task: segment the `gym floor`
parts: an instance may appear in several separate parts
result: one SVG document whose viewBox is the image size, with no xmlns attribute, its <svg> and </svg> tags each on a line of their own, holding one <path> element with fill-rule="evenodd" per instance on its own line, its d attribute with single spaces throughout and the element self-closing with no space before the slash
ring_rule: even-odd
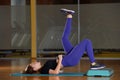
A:
<svg viewBox="0 0 120 80">
<path fill-rule="evenodd" d="M 112 68 L 114 71 L 113 75 L 109 77 L 93 77 L 81 76 L 83 77 L 79 76 L 75 77 L 76 76 L 72 77 L 56 76 L 38 76 L 24 77 L 20 77 L 10 76 L 11 73 L 20 72 L 24 69 L 27 64 L 31 61 L 29 58 L 14 58 L 10 59 L 6 58 L 7 59 L 0 59 L 0 79 L 3 80 L 119 80 L 120 78 L 120 59 L 97 59 L 97 62 L 105 64 L 107 67 L 108 68 Z M 89 60 L 87 59 L 82 59 L 78 65 L 74 67 L 70 67 L 66 68 L 63 69 L 64 72 L 86 72 L 88 71 L 90 66 L 89 64 Z M 38 59 L 38 61 L 42 61 L 43 63 L 47 60 L 45 59 Z"/>
</svg>

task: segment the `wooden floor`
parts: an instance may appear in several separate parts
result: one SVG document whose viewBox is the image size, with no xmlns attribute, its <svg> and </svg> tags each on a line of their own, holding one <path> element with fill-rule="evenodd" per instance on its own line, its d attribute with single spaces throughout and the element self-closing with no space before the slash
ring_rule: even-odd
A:
<svg viewBox="0 0 120 80">
<path fill-rule="evenodd" d="M 50 76 L 43 77 L 37 76 L 39 77 L 32 76 L 34 77 L 14 77 L 9 75 L 12 73 L 17 72 L 21 72 L 30 61 L 30 59 L 24 59 L 20 58 L 22 59 L 0 59 L 0 80 L 120 80 L 120 60 L 111 60 L 105 59 L 107 60 L 103 59 L 105 60 L 98 60 L 96 61 L 104 64 L 109 68 L 112 68 L 114 70 L 114 74 L 110 77 L 89 77 L 85 76 L 81 77 L 68 77 L 60 76 L 62 77 L 56 76 L 52 76 L 48 77 Z M 87 72 L 87 70 L 88 70 L 90 66 L 89 67 L 89 63 L 88 59 L 82 59 L 80 62 L 80 64 L 74 67 L 64 68 L 64 72 Z M 40 60 L 44 62 L 46 60 Z"/>
</svg>

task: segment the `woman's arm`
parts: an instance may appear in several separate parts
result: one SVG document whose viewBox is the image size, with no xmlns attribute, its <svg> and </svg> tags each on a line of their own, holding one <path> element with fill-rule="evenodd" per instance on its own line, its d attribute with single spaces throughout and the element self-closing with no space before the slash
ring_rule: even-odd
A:
<svg viewBox="0 0 120 80">
<path fill-rule="evenodd" d="M 62 59 L 62 55 L 58 55 L 58 63 L 55 69 L 55 70 L 50 69 L 49 72 L 49 74 L 59 74 L 59 72 L 61 68 L 62 64 L 61 66 Z"/>
</svg>

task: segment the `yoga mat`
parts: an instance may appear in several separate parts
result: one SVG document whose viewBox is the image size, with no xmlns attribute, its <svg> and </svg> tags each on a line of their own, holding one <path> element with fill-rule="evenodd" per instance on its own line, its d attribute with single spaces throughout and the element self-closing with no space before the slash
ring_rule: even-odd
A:
<svg viewBox="0 0 120 80">
<path fill-rule="evenodd" d="M 71 73 L 66 73 L 54 74 L 27 74 L 17 73 L 13 73 L 9 75 L 13 76 L 84 76 L 86 74 L 84 73 L 78 72 L 75 72 Z"/>
</svg>

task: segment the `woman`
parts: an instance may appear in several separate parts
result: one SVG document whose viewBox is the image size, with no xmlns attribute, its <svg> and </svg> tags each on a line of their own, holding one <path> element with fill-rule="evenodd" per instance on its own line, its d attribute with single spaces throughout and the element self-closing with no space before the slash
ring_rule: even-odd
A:
<svg viewBox="0 0 120 80">
<path fill-rule="evenodd" d="M 91 63 L 91 69 L 101 69 L 105 67 L 106 66 L 96 63 L 96 62 L 94 58 L 94 56 L 92 44 L 90 40 L 89 39 L 85 39 L 80 42 L 80 43 L 75 46 L 74 46 L 70 43 L 69 38 L 71 30 L 72 16 L 73 13 L 74 15 L 75 11 L 66 9 L 61 9 L 61 11 L 66 14 L 67 14 L 67 18 L 65 27 L 62 37 L 62 43 L 65 53 L 65 55 L 64 56 L 60 55 L 58 55 L 58 59 L 54 60 L 50 60 L 46 62 L 42 67 L 40 62 L 34 62 L 28 65 L 24 71 L 24 73 L 30 73 L 30 74 L 38 72 L 42 74 L 59 74 L 61 68 L 62 69 L 64 67 L 68 67 L 77 65 L 79 62 L 85 51 L 86 51 Z"/>
</svg>

